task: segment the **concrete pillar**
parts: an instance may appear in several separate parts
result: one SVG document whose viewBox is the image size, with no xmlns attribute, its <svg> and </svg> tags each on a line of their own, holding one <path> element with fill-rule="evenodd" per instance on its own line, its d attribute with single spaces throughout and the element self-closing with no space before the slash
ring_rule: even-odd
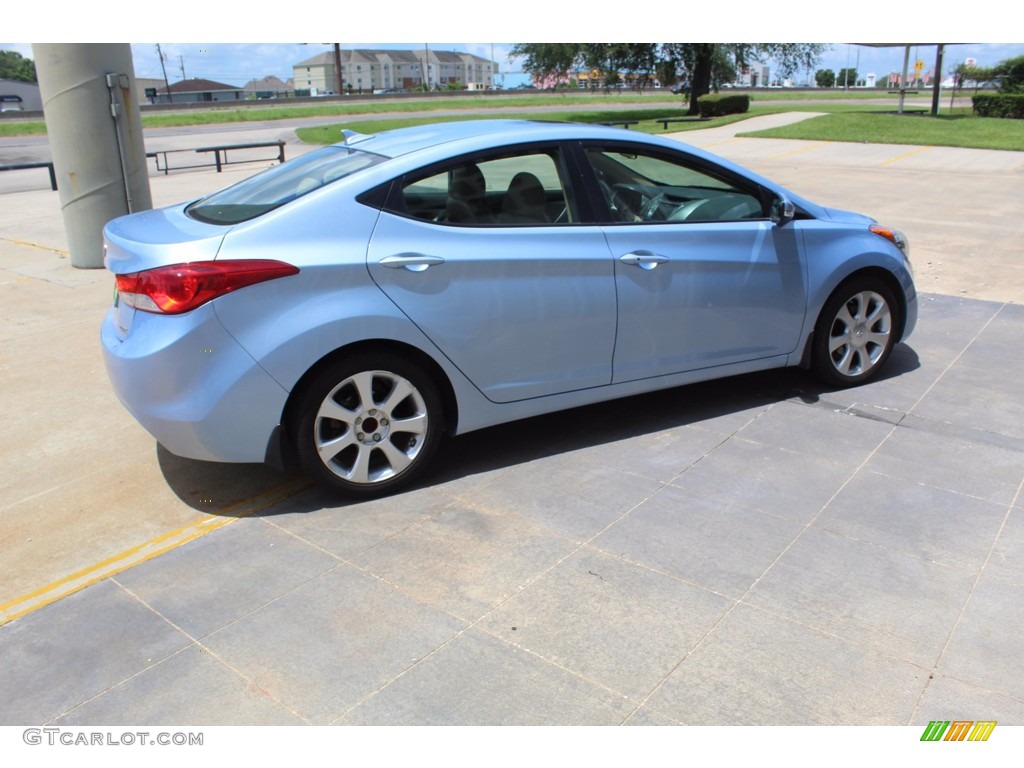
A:
<svg viewBox="0 0 1024 768">
<path fill-rule="evenodd" d="M 130 44 L 33 44 L 33 51 L 72 265 L 83 268 L 102 268 L 102 227 L 112 218 L 152 207 L 139 109 L 134 96 L 135 79 Z"/>
</svg>

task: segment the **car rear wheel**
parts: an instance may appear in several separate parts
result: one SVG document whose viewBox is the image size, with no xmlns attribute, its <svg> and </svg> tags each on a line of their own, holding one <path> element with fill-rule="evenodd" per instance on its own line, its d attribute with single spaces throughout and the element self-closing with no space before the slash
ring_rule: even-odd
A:
<svg viewBox="0 0 1024 768">
<path fill-rule="evenodd" d="M 816 327 L 812 363 L 813 371 L 827 383 L 842 387 L 855 386 L 866 382 L 875 376 L 888 358 L 895 343 L 898 324 L 898 307 L 891 291 L 882 281 L 870 276 L 852 280 L 840 286 L 825 304 Z"/>
<path fill-rule="evenodd" d="M 395 355 L 358 355 L 340 360 L 317 374 L 299 401 L 294 436 L 296 453 L 303 470 L 317 482 L 351 497 L 368 498 L 387 494 L 407 485 L 420 475 L 435 453 L 443 430 L 442 405 L 433 380 L 417 366 Z"/>
</svg>

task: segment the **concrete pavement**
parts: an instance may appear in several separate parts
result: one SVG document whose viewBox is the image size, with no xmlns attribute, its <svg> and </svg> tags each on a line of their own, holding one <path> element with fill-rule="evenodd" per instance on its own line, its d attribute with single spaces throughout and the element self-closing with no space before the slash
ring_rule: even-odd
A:
<svg viewBox="0 0 1024 768">
<path fill-rule="evenodd" d="M 15 695 L 0 700 L 0 723 L 24 725 L 185 724 L 924 724 L 936 718 L 1024 723 L 1021 623 L 1024 599 L 1024 425 L 1019 348 L 1024 291 L 1014 293 L 1019 271 L 1021 155 L 1007 152 L 967 162 L 959 151 L 781 142 L 702 131 L 680 136 L 764 173 L 823 203 L 862 210 L 907 230 L 924 295 L 917 332 L 894 355 L 884 378 L 864 388 L 831 393 L 797 370 L 744 377 L 571 411 L 561 416 L 506 425 L 455 439 L 423 486 L 390 499 L 350 505 L 261 466 L 207 464 L 179 459 L 161 450 L 115 401 L 101 363 L 96 330 L 113 290 L 109 274 L 68 266 L 56 194 L 44 187 L 0 194 L 0 384 L 5 395 L 5 426 L 0 448 L 0 622 L 0 669 Z M 152 178 L 155 204 L 196 197 L 257 169 L 238 165 L 221 175 L 202 170 Z"/>
</svg>

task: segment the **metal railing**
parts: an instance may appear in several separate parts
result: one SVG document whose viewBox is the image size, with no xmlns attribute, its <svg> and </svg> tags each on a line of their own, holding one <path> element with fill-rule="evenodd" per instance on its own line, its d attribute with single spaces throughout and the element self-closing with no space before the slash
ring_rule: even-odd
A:
<svg viewBox="0 0 1024 768">
<path fill-rule="evenodd" d="M 4 165 L 0 165 L 0 171 L 22 170 L 26 169 L 43 168 L 48 168 L 51 186 L 52 191 L 58 191 L 57 182 L 54 167 L 52 162 L 35 162 L 33 163 L 21 163 Z"/>
<path fill-rule="evenodd" d="M 276 141 L 212 146 L 193 149 L 165 150 L 149 152 L 145 156 L 155 160 L 157 170 L 167 175 L 171 170 L 182 170 L 209 167 L 216 167 L 217 172 L 221 172 L 224 166 L 252 162 L 263 162 L 275 159 L 280 163 L 285 162 L 285 141 Z M 46 168 L 49 173 L 51 188 L 54 192 L 58 190 L 55 168 L 52 162 L 31 162 L 0 165 L 0 171 L 7 171 Z M 231 160 L 228 155 L 229 151 L 265 148 L 277 147 L 276 157 L 267 158 L 263 157 Z M 199 163 L 170 166 L 169 156 L 181 153 L 213 154 L 213 160 Z"/>
<path fill-rule="evenodd" d="M 192 149 L 164 150 L 148 152 L 146 156 L 154 159 L 157 171 L 161 171 L 166 175 L 172 170 L 183 170 L 208 167 L 216 167 L 217 172 L 221 172 L 226 165 L 254 162 L 264 162 L 269 159 L 275 159 L 280 163 L 285 162 L 285 141 L 276 141 L 212 146 Z M 254 149 L 276 147 L 277 151 L 276 158 L 250 158 L 231 160 L 228 155 L 228 151 Z M 178 165 L 172 168 L 170 164 L 170 155 L 177 155 L 183 153 L 203 154 L 214 153 L 213 161 Z"/>
</svg>

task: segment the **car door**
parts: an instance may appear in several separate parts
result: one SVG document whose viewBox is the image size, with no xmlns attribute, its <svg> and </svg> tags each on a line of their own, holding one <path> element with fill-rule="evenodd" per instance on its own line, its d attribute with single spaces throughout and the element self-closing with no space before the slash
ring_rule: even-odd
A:
<svg viewBox="0 0 1024 768">
<path fill-rule="evenodd" d="M 806 293 L 802 245 L 795 227 L 778 227 L 768 219 L 769 196 L 758 185 L 698 162 L 684 154 L 617 145 L 591 145 L 584 150 L 607 208 L 605 232 L 614 261 L 618 308 L 618 324 L 613 366 L 613 381 L 621 382 L 793 353 L 797 345 L 805 313 Z"/>
<path fill-rule="evenodd" d="M 616 317 L 614 268 L 601 227 L 581 223 L 557 145 L 456 159 L 395 181 L 368 246 L 368 267 L 375 282 L 422 331 L 490 400 L 502 403 L 610 384 Z"/>
</svg>

